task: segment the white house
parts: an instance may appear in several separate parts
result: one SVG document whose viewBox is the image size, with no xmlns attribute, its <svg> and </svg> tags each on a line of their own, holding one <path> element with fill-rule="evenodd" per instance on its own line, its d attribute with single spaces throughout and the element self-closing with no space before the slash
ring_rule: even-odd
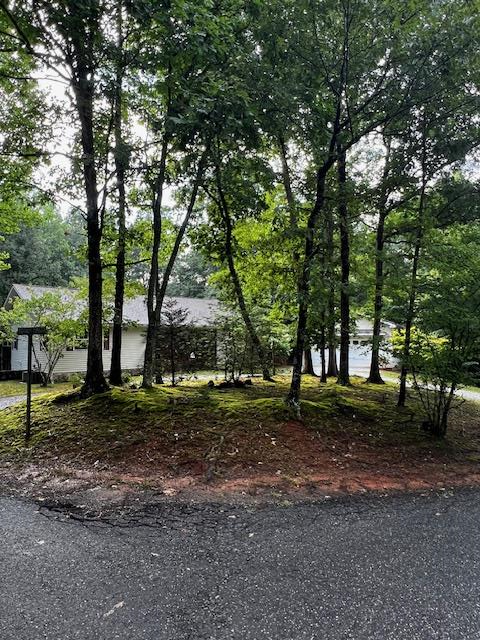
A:
<svg viewBox="0 0 480 640">
<path fill-rule="evenodd" d="M 144 295 L 125 300 L 124 311 L 124 331 L 122 343 L 122 369 L 129 371 L 140 371 L 143 366 L 146 328 L 148 322 L 146 302 Z M 365 370 L 370 366 L 372 324 L 368 319 L 360 318 L 356 322 L 350 338 L 350 366 L 353 371 Z M 208 327 L 214 323 L 220 311 L 218 301 L 214 299 L 202 299 L 183 297 L 165 298 L 174 301 L 187 312 L 186 323 L 196 327 Z M 74 373 L 86 372 L 87 352 L 86 338 L 78 337 L 64 353 L 58 362 L 53 373 L 58 378 Z M 3 372 L 21 372 L 27 370 L 27 336 L 19 336 L 12 345 L 8 344 L 2 345 L 0 361 L 0 378 Z M 29 285 L 13 284 L 3 306 L 10 308 L 15 298 L 28 299 L 41 296 L 47 292 L 60 293 L 64 299 L 72 299 L 77 293 L 75 289 Z M 103 340 L 103 359 L 105 371 L 109 371 L 111 355 L 111 326 L 105 329 Z M 392 330 L 396 326 L 391 323 L 383 322 L 381 332 L 381 337 L 384 344 L 388 345 Z M 395 360 L 386 353 L 382 353 L 386 368 L 395 366 Z M 318 352 L 313 352 L 313 360 L 316 371 L 320 369 L 320 356 Z M 36 349 L 37 356 L 40 360 L 45 356 L 40 349 Z"/>
<path fill-rule="evenodd" d="M 351 332 L 349 348 L 349 365 L 352 372 L 359 372 L 366 373 L 370 366 L 371 356 L 371 347 L 373 331 L 373 323 L 369 320 L 365 318 L 359 318 L 355 320 L 355 325 Z M 389 351 L 391 336 L 392 332 L 397 326 L 393 323 L 386 321 L 381 323 L 381 329 L 380 333 L 381 343 L 380 355 L 383 362 L 383 368 L 388 369 L 394 368 L 397 364 L 396 360 Z M 317 351 L 312 353 L 315 371 L 320 371 L 320 355 Z M 337 363 L 339 360 L 339 351 L 337 348 Z"/>
<path fill-rule="evenodd" d="M 136 371 L 142 369 L 145 349 L 145 337 L 148 320 L 146 302 L 144 295 L 125 300 L 124 311 L 124 332 L 122 342 L 122 369 Z M 207 327 L 213 323 L 219 310 L 219 304 L 217 300 L 211 299 L 200 299 L 184 297 L 173 298 L 178 306 L 187 312 L 186 323 L 199 327 Z M 87 355 L 87 344 L 85 338 L 77 338 L 65 352 L 56 365 L 54 373 L 57 377 L 72 373 L 81 373 L 86 371 Z M 29 299 L 33 297 L 38 297 L 48 292 L 59 293 L 66 299 L 71 299 L 76 293 L 75 289 L 29 285 L 13 284 L 4 304 L 5 308 L 10 308 L 15 298 Z M 27 336 L 19 336 L 11 346 L 10 357 L 6 350 L 6 346 L 3 347 L 3 361 L 1 369 L 14 371 L 25 371 L 27 367 Z M 111 355 L 111 326 L 105 329 L 103 339 L 103 359 L 105 371 L 109 371 Z M 37 349 L 37 358 L 42 359 L 42 351 Z M 166 302 L 173 299 L 167 297 Z"/>
</svg>

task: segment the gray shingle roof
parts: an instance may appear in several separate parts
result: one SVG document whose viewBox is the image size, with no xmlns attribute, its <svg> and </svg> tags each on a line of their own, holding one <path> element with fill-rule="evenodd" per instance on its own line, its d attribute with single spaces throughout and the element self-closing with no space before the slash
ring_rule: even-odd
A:
<svg viewBox="0 0 480 640">
<path fill-rule="evenodd" d="M 166 297 L 165 302 L 173 300 L 177 303 L 178 307 L 186 311 L 187 315 L 186 323 L 196 326 L 206 326 L 213 323 L 219 312 L 219 302 L 215 299 L 206 299 L 183 297 Z M 63 299 L 68 300 L 78 294 L 78 290 L 73 288 L 40 286 L 36 285 L 13 284 L 7 300 L 16 295 L 23 299 L 29 299 L 35 296 L 41 296 L 46 293 L 59 293 Z M 124 321 L 127 323 L 133 323 L 140 326 L 147 326 L 148 322 L 148 318 L 146 300 L 145 296 L 136 296 L 125 300 L 124 309 Z M 80 299 L 79 303 L 79 312 L 84 304 Z"/>
</svg>

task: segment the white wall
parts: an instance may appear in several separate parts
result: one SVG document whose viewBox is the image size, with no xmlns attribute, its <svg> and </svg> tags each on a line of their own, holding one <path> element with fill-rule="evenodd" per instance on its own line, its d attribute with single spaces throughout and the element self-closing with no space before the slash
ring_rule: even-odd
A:
<svg viewBox="0 0 480 640">
<path fill-rule="evenodd" d="M 137 369 L 142 368 L 145 348 L 145 329 L 141 327 L 130 327 L 123 330 L 122 349 L 122 369 Z M 55 367 L 54 374 L 60 374 L 86 371 L 87 357 L 87 349 L 76 349 L 72 351 L 65 351 Z M 18 349 L 12 348 L 12 370 L 27 370 L 27 336 L 18 336 Z M 103 350 L 103 360 L 105 372 L 109 370 L 111 359 L 111 330 L 110 333 L 110 350 Z M 36 353 L 41 363 L 45 363 L 45 354 L 38 348 L 38 338 L 33 338 L 37 341 L 36 346 Z M 35 359 L 32 359 L 33 365 L 35 367 Z"/>
</svg>

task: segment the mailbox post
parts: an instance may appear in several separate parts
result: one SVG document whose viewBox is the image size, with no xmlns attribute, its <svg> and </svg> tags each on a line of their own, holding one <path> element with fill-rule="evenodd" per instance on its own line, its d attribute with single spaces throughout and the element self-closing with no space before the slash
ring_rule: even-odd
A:
<svg viewBox="0 0 480 640">
<path fill-rule="evenodd" d="M 28 441 L 30 437 L 31 413 L 31 395 L 32 373 L 32 355 L 33 335 L 45 335 L 48 330 L 44 327 L 24 327 L 22 328 L 18 328 L 17 333 L 19 336 L 26 335 L 28 338 L 27 372 L 27 398 L 25 439 Z"/>
</svg>

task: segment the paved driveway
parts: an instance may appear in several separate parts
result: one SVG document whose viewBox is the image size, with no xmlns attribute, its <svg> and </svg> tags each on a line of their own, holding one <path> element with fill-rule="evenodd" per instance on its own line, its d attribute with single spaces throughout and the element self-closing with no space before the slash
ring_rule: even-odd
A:
<svg viewBox="0 0 480 640">
<path fill-rule="evenodd" d="M 26 395 L 21 395 L 19 396 L 12 396 L 8 397 L 0 398 L 0 410 L 8 407 L 23 401 L 26 401 Z"/>
<path fill-rule="evenodd" d="M 383 640 L 476 639 L 480 637 L 480 492 L 472 490 L 431 495 L 368 498 L 250 509 L 210 505 L 157 507 L 132 517 L 96 522 L 83 522 L 32 504 L 11 499 L 0 499 L 0 639 L 5 640 L 68 640 L 75 637 L 84 640 L 267 640 L 306 640 L 319 639 Z"/>
</svg>

